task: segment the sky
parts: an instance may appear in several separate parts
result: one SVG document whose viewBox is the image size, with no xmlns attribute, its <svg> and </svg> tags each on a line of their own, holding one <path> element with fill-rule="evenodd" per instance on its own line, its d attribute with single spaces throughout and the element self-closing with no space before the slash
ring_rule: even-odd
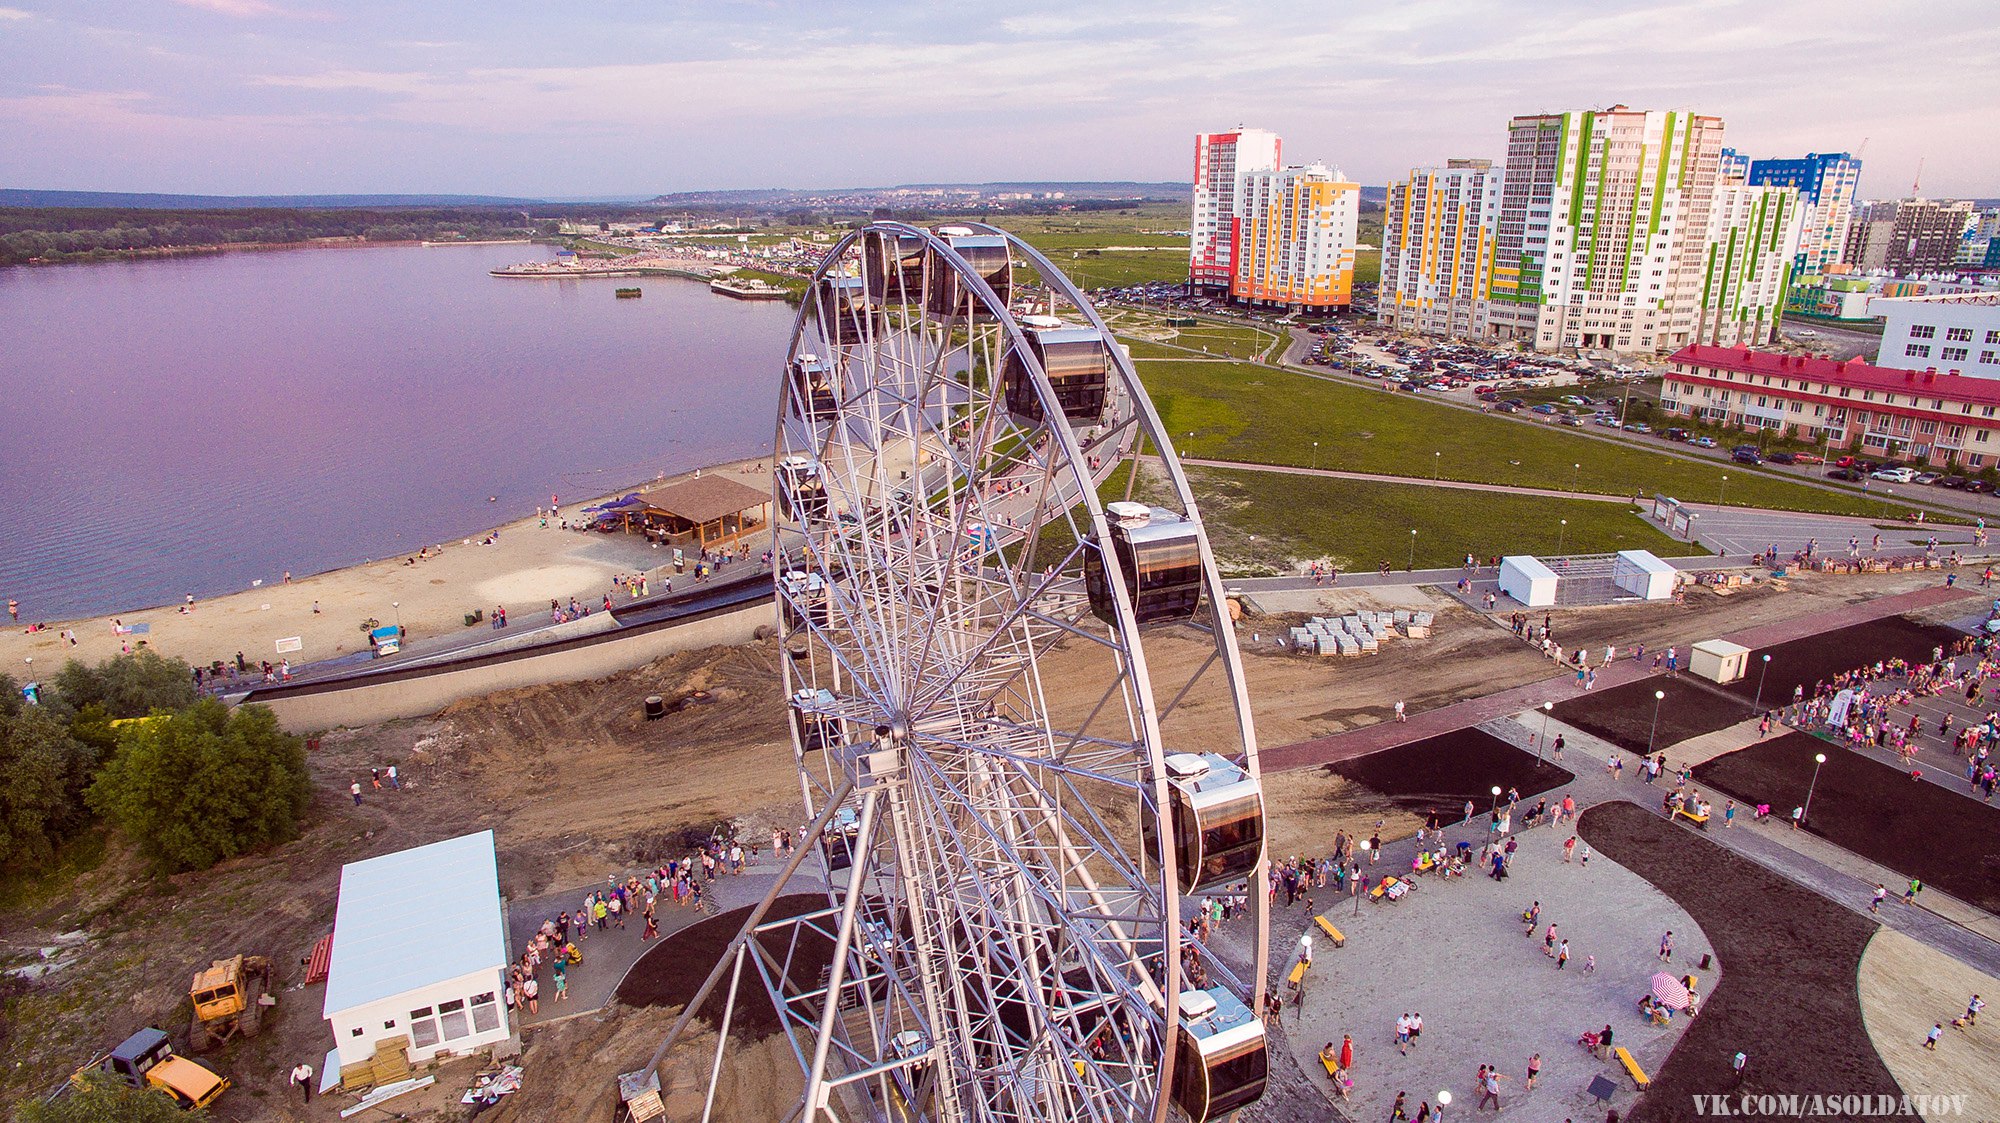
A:
<svg viewBox="0 0 2000 1123">
<path fill-rule="evenodd" d="M 1500 157 L 1509 115 L 1624 105 L 1722 115 L 1729 144 L 1756 157 L 1864 149 L 1863 196 L 1906 196 L 1922 159 L 1924 195 L 2000 196 L 2000 95 L 1990 77 L 2000 38 L 1990 0 L 1663 0 L 1403 0 L 1276 3 L 1157 0 L 899 2 L 895 0 L 570 0 L 0 0 L 0 187 L 225 194 L 458 193 L 575 198 L 708 189 L 1039 180 L 1183 180 L 1191 174 L 1193 134 L 1245 124 L 1281 133 L 1288 161 L 1322 160 L 1371 185 L 1456 156 Z"/>
</svg>

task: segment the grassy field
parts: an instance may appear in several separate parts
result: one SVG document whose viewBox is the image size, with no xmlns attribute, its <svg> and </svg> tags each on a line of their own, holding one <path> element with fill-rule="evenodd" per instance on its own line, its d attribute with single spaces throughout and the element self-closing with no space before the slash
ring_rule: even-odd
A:
<svg viewBox="0 0 2000 1123">
<path fill-rule="evenodd" d="M 1038 245 L 1079 289 L 1103 288 L 1158 281 L 1181 283 L 1188 279 L 1189 255 L 1183 238 L 1181 247 L 1154 250 L 1100 251 L 1088 249 L 1054 250 Z"/>
<path fill-rule="evenodd" d="M 1473 413 L 1415 397 L 1242 363 L 1196 362 L 1143 358 L 1137 369 L 1179 450 L 1185 456 L 1421 477 L 1434 474 L 1449 479 L 1627 495 L 1662 492 L 1685 500 L 1839 514 L 1880 515 L 1877 499 L 1798 484 L 1743 465 L 1694 461 L 1558 429 Z"/>
<path fill-rule="evenodd" d="M 1346 570 L 1373 570 L 1383 561 L 1400 570 L 1413 562 L 1417 568 L 1456 567 L 1468 552 L 1482 558 L 1508 554 L 1602 553 L 1641 548 L 1666 557 L 1704 552 L 1699 548 L 1670 538 L 1639 517 L 1630 505 L 1249 471 L 1191 467 L 1187 470 L 1221 568 L 1232 576 L 1297 572 L 1301 562 L 1326 559 Z"/>
</svg>

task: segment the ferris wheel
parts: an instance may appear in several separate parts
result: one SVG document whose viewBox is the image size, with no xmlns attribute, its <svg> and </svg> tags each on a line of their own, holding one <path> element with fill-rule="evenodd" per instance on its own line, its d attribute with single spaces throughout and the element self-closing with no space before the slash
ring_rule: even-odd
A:
<svg viewBox="0 0 2000 1123">
<path fill-rule="evenodd" d="M 724 976 L 723 1038 L 746 976 L 768 993 L 804 1080 L 794 1119 L 983 1121 L 1220 1119 L 1259 1097 L 1266 1081 L 1264 815 L 1252 724 L 1226 599 L 1193 496 L 1129 360 L 1089 301 L 1040 252 L 993 226 L 876 223 L 849 234 L 828 253 L 807 290 L 786 357 L 773 472 L 777 595 L 787 701 L 808 827 L 805 840 L 654 1059 L 656 1064 Z M 1235 964 L 1201 943 L 1196 915 L 1221 896 L 1241 899 L 1246 951 Z M 768 915 L 808 862 L 824 884 L 827 906 L 794 917 Z"/>
</svg>

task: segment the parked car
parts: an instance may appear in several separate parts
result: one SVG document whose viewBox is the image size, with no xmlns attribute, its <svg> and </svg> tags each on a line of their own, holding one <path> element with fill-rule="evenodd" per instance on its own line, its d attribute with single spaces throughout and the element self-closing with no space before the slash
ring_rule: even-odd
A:
<svg viewBox="0 0 2000 1123">
<path fill-rule="evenodd" d="M 1511 402 L 1501 402 L 1493 407 L 1496 411 L 1507 414 L 1518 413 L 1521 407 Z"/>
<path fill-rule="evenodd" d="M 1717 442 L 1712 438 L 1704 436 L 1695 439 L 1690 442 L 1697 447 L 1708 449 L 1712 449 L 1717 447 Z"/>
<path fill-rule="evenodd" d="M 1597 425 L 1615 429 L 1619 427 L 1620 423 L 1616 417 L 1607 415 L 1599 415 L 1593 419 Z"/>
<path fill-rule="evenodd" d="M 1931 485 L 1936 483 L 1943 476 L 1939 473 L 1933 472 L 1920 472 L 1914 478 L 1912 482 L 1923 485 Z"/>
<path fill-rule="evenodd" d="M 1970 481 L 1965 477 L 1958 475 L 1945 475 L 1937 480 L 1936 486 L 1953 490 L 1965 489 Z"/>
<path fill-rule="evenodd" d="M 1793 458 L 1792 462 L 1799 465 L 1818 465 L 1824 463 L 1824 459 L 1818 455 L 1805 452 L 1791 454 Z"/>
<path fill-rule="evenodd" d="M 1907 483 L 1912 482 L 1916 475 L 1915 470 L 1907 467 L 1887 468 L 1878 469 L 1869 473 L 1869 478 L 1888 482 Z"/>
<path fill-rule="evenodd" d="M 1849 467 L 1838 467 L 1828 472 L 1828 478 L 1852 482 L 1861 480 L 1865 478 L 1863 473 L 1857 469 Z"/>
<path fill-rule="evenodd" d="M 1964 490 L 1973 493 L 1987 493 L 1993 491 L 1994 485 L 1986 480 L 1972 479 L 1966 485 Z"/>
<path fill-rule="evenodd" d="M 1732 458 L 1735 462 L 1755 466 L 1762 463 L 1762 458 L 1754 448 L 1740 448 L 1732 452 Z"/>
<path fill-rule="evenodd" d="M 1581 427 L 1584 421 L 1578 416 L 1574 414 L 1564 414 L 1557 418 L 1558 423 L 1563 425 Z"/>
<path fill-rule="evenodd" d="M 1549 415 L 1557 413 L 1556 407 L 1552 404 L 1544 402 L 1536 405 L 1532 407 L 1532 411 L 1539 414 Z"/>
<path fill-rule="evenodd" d="M 1857 466 L 1858 462 L 1857 458 L 1851 455 L 1844 455 L 1834 462 L 1838 468 L 1852 468 Z"/>
<path fill-rule="evenodd" d="M 1776 464 L 1797 464 L 1797 454 L 1786 451 L 1774 451 L 1765 458 Z"/>
<path fill-rule="evenodd" d="M 1670 427 L 1662 431 L 1661 435 L 1667 439 L 1677 441 L 1686 441 L 1691 435 L 1689 431 L 1684 428 Z"/>
<path fill-rule="evenodd" d="M 1650 426 L 1645 423 L 1629 423 L 1622 427 L 1627 431 L 1639 434 L 1650 434 L 1652 431 Z"/>
</svg>

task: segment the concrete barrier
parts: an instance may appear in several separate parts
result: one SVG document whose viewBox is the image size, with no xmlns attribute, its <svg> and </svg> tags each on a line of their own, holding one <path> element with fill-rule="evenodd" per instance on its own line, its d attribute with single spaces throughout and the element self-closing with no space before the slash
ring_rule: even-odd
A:
<svg viewBox="0 0 2000 1123">
<path fill-rule="evenodd" d="M 538 684 L 593 679 L 642 666 L 666 655 L 708 647 L 752 642 L 757 628 L 774 622 L 774 605 L 767 599 L 682 619 L 556 640 L 529 648 L 467 655 L 453 660 L 363 677 L 254 689 L 234 700 L 270 706 L 286 731 L 303 732 L 427 715 L 461 699 Z"/>
</svg>

